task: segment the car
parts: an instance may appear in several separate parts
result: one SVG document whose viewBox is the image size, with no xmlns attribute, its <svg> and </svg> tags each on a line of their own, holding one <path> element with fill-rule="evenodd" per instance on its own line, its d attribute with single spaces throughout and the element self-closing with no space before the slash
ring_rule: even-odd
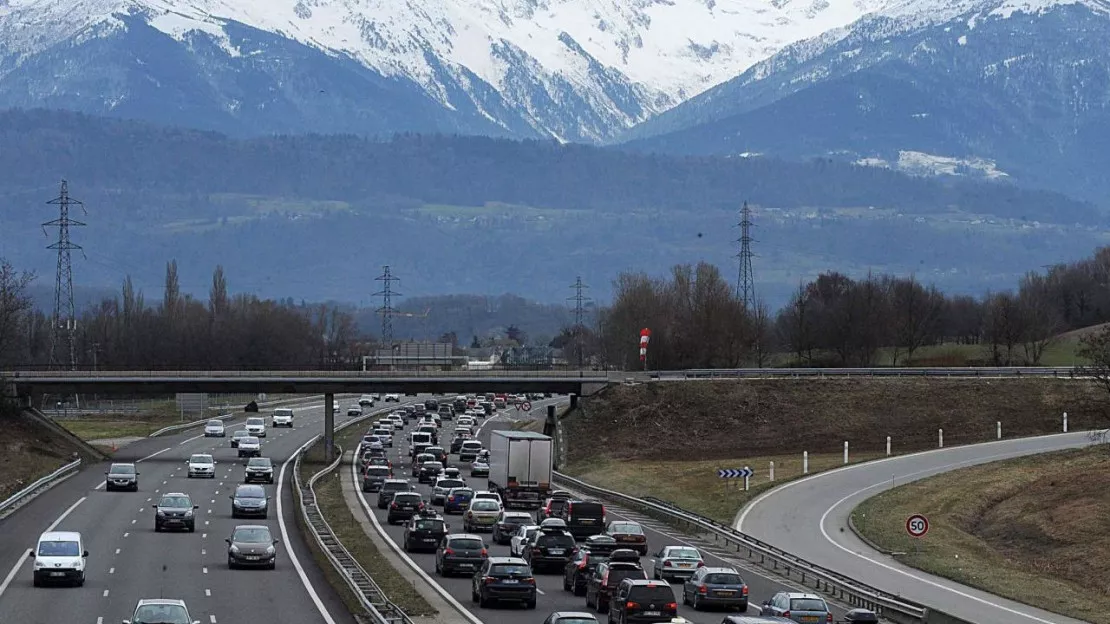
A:
<svg viewBox="0 0 1110 624">
<path fill-rule="evenodd" d="M 583 546 L 574 551 L 572 559 L 568 561 L 564 567 L 563 576 L 563 588 L 578 596 L 585 595 L 588 580 L 600 564 L 610 560 L 609 554 L 616 549 L 616 541 L 609 536 L 599 535 L 588 538 Z"/>
<path fill-rule="evenodd" d="M 230 570 L 240 567 L 262 567 L 272 570 L 276 568 L 276 545 L 281 541 L 274 537 L 268 526 L 264 525 L 239 525 L 234 528 L 230 537 L 224 540 L 228 545 L 228 566 Z"/>
<path fill-rule="evenodd" d="M 437 574 L 445 577 L 456 572 L 460 572 L 470 575 L 474 574 L 488 556 L 488 551 L 484 542 L 480 536 L 467 534 L 449 534 L 443 537 L 436 551 L 435 570 Z"/>
<path fill-rule="evenodd" d="M 482 491 L 477 491 L 474 496 L 475 500 L 486 499 L 495 501 L 501 506 L 503 506 L 503 502 L 499 494 L 492 491 L 484 490 Z"/>
<path fill-rule="evenodd" d="M 522 559 L 515 557 L 488 557 L 472 579 L 471 587 L 472 591 L 471 596 L 472 601 L 484 609 L 495 602 L 504 601 L 522 602 L 526 608 L 534 609 L 536 605 L 537 593 L 536 581 L 529 565 Z"/>
<path fill-rule="evenodd" d="M 488 530 L 492 531 L 493 526 L 496 522 L 502 510 L 501 505 L 495 500 L 477 498 L 478 492 L 471 501 L 469 508 L 464 515 L 464 531 L 470 533 L 479 530 Z"/>
<path fill-rule="evenodd" d="M 456 434 L 451 443 L 448 451 L 452 454 L 458 454 L 462 446 L 463 442 L 469 439 L 469 433 L 461 434 L 456 429 Z"/>
<path fill-rule="evenodd" d="M 557 517 L 568 501 L 564 498 L 549 497 L 543 504 L 540 509 L 536 511 L 536 523 L 542 522 L 544 519 Z"/>
<path fill-rule="evenodd" d="M 250 517 L 259 517 L 264 519 L 268 517 L 268 497 L 263 487 L 255 484 L 239 484 L 235 489 L 233 494 L 228 497 L 232 502 L 231 518 Z"/>
<path fill-rule="evenodd" d="M 392 500 L 394 494 L 398 492 L 408 492 L 413 490 L 413 486 L 405 479 L 386 479 L 382 484 L 378 492 L 377 507 L 380 509 L 386 509 Z"/>
<path fill-rule="evenodd" d="M 443 478 L 461 479 L 462 478 L 460 469 L 456 467 L 446 467 L 443 472 Z"/>
<path fill-rule="evenodd" d="M 512 536 L 522 526 L 530 525 L 532 521 L 531 515 L 526 512 L 512 511 L 502 511 L 493 528 L 492 540 L 499 545 L 504 545 L 509 544 Z"/>
<path fill-rule="evenodd" d="M 557 611 L 552 613 L 544 620 L 543 624 L 591 624 L 598 623 L 597 619 L 594 615 L 587 612 L 575 611 Z"/>
<path fill-rule="evenodd" d="M 667 581 L 678 578 L 689 578 L 696 570 L 704 565 L 704 560 L 701 554 L 696 548 L 685 546 L 666 546 L 654 554 L 652 573 L 653 579 Z"/>
<path fill-rule="evenodd" d="M 79 587 L 84 585 L 86 565 L 89 554 L 84 545 L 82 534 L 78 532 L 66 531 L 48 531 L 40 535 L 34 549 L 27 554 L 34 560 L 32 576 L 34 588 L 53 583 L 67 583 Z"/>
<path fill-rule="evenodd" d="M 109 469 L 105 473 L 105 491 L 123 490 L 138 491 L 138 478 L 139 474 L 134 463 L 112 463 Z"/>
<path fill-rule="evenodd" d="M 479 460 L 476 460 L 470 464 L 470 477 L 488 477 L 490 472 L 490 468 L 489 464 Z"/>
<path fill-rule="evenodd" d="M 464 440 L 459 451 L 459 458 L 461 462 L 471 462 L 475 460 L 483 448 L 483 446 L 481 442 L 477 440 Z"/>
<path fill-rule="evenodd" d="M 410 434 L 409 451 L 409 456 L 415 456 L 425 452 L 425 450 L 433 444 L 433 439 L 431 433 L 417 431 Z"/>
<path fill-rule="evenodd" d="M 271 419 L 271 425 L 273 428 L 282 427 L 293 428 L 294 410 L 290 408 L 277 408 L 272 412 Z"/>
<path fill-rule="evenodd" d="M 426 463 L 435 462 L 435 459 L 433 455 L 425 453 L 419 453 L 414 457 L 411 468 L 413 477 L 419 477 L 421 468 Z"/>
<path fill-rule="evenodd" d="M 363 394 L 359 399 L 357 404 L 361 407 L 373 407 L 374 403 L 374 399 L 371 395 Z"/>
<path fill-rule="evenodd" d="M 216 463 L 211 454 L 192 454 L 186 462 L 188 466 L 186 478 L 215 478 L 215 467 Z"/>
<path fill-rule="evenodd" d="M 406 523 L 403 538 L 403 547 L 406 552 L 435 551 L 443 538 L 448 534 L 449 525 L 438 514 L 430 513 L 422 513 L 414 516 Z"/>
<path fill-rule="evenodd" d="M 539 525 L 521 525 L 511 537 L 509 542 L 510 548 L 510 552 L 512 556 L 522 556 L 523 548 L 540 529 Z"/>
<path fill-rule="evenodd" d="M 409 519 L 426 508 L 426 504 L 420 494 L 416 492 L 407 491 L 405 492 L 396 492 L 388 506 L 387 519 L 388 524 L 396 524 L 397 522 Z"/>
<path fill-rule="evenodd" d="M 158 599 L 140 599 L 130 620 L 122 620 L 123 624 L 200 624 L 199 620 L 192 620 L 184 601 L 179 599 L 158 598 Z"/>
<path fill-rule="evenodd" d="M 783 617 L 796 622 L 832 622 L 833 618 L 830 610 L 824 599 L 816 594 L 784 591 L 776 593 L 771 599 L 763 603 L 760 614 L 766 616 L 774 616 Z"/>
<path fill-rule="evenodd" d="M 466 481 L 456 478 L 439 477 L 435 482 L 433 487 L 431 501 L 433 505 L 443 505 L 449 491 L 455 488 L 462 488 L 467 486 Z"/>
<path fill-rule="evenodd" d="M 254 436 L 248 436 L 240 439 L 237 451 L 239 457 L 256 457 L 261 456 L 261 444 L 259 438 Z"/>
<path fill-rule="evenodd" d="M 267 435 L 265 420 L 260 417 L 248 417 L 245 422 L 245 427 L 249 435 L 256 437 L 266 437 Z"/>
<path fill-rule="evenodd" d="M 332 410 L 333 414 L 339 414 L 341 410 L 340 406 L 339 406 L 338 402 L 334 402 L 333 405 Z"/>
<path fill-rule="evenodd" d="M 540 530 L 523 550 L 523 557 L 536 572 L 545 569 L 557 569 L 562 570 L 573 555 L 575 548 L 575 541 L 572 535 L 559 527 L 545 527 L 541 525 Z"/>
<path fill-rule="evenodd" d="M 384 395 L 384 402 L 400 402 L 400 394 L 396 393 L 388 393 Z"/>
<path fill-rule="evenodd" d="M 723 567 L 701 567 L 684 583 L 682 591 L 682 602 L 698 611 L 707 606 L 720 606 L 742 612 L 746 612 L 748 607 L 749 588 L 736 569 Z"/>
<path fill-rule="evenodd" d="M 249 437 L 250 434 L 244 429 L 234 431 L 230 443 L 231 448 L 238 448 L 240 441 L 244 438 Z"/>
<path fill-rule="evenodd" d="M 393 426 L 394 431 L 404 430 L 405 422 L 403 415 L 393 414 L 389 418 L 390 422 Z"/>
<path fill-rule="evenodd" d="M 214 419 L 209 421 L 205 424 L 204 435 L 206 437 L 226 437 L 226 431 L 224 423 L 220 420 Z"/>
<path fill-rule="evenodd" d="M 565 506 L 556 515 L 566 521 L 569 532 L 579 539 L 604 532 L 606 523 L 606 513 L 604 504 L 595 500 L 572 500 L 567 501 Z"/>
<path fill-rule="evenodd" d="M 379 443 L 384 447 L 393 448 L 392 426 L 389 430 L 383 429 L 376 429 L 374 433 L 378 438 Z"/>
<path fill-rule="evenodd" d="M 347 416 L 353 417 L 357 417 L 363 415 L 363 411 L 361 406 L 357 404 L 351 404 L 347 409 Z"/>
<path fill-rule="evenodd" d="M 364 469 L 370 466 L 383 466 L 390 469 L 390 476 L 393 476 L 392 472 L 393 466 L 392 462 L 388 460 L 388 458 L 383 455 L 376 455 L 368 453 L 363 458 L 362 464 Z"/>
<path fill-rule="evenodd" d="M 620 551 L 615 551 L 610 556 L 610 561 L 600 563 L 592 575 L 587 578 L 586 599 L 586 606 L 595 608 L 599 613 L 608 611 L 610 600 L 616 590 L 625 579 L 634 579 L 647 580 L 647 574 L 637 561 L 618 561 L 612 556 Z"/>
<path fill-rule="evenodd" d="M 450 514 L 457 513 L 462 514 L 468 509 L 474 493 L 474 490 L 468 487 L 459 487 L 452 489 L 448 492 L 444 502 L 444 514 Z"/>
<path fill-rule="evenodd" d="M 667 584 L 652 580 L 626 578 L 621 582 L 609 603 L 609 621 L 627 623 L 635 622 L 652 623 L 670 622 L 677 617 L 677 602 L 672 588 Z"/>
<path fill-rule="evenodd" d="M 244 482 L 249 483 L 260 481 L 270 484 L 274 484 L 274 472 L 272 463 L 270 458 L 264 457 L 252 457 L 248 461 L 245 467 Z"/>
<path fill-rule="evenodd" d="M 441 463 L 444 468 L 446 468 L 448 463 L 449 457 L 447 450 L 440 446 L 430 446 L 425 449 L 424 452 L 431 454 Z"/>
<path fill-rule="evenodd" d="M 379 491 L 386 480 L 392 477 L 392 471 L 388 466 L 376 465 L 367 465 L 362 473 L 361 486 L 362 491 L 368 493 Z"/>
<path fill-rule="evenodd" d="M 442 473 L 443 467 L 442 463 L 434 460 L 430 461 L 427 461 L 421 464 L 418 476 L 419 483 L 426 483 L 430 484 L 434 482 L 441 472 Z"/>
<path fill-rule="evenodd" d="M 178 493 L 164 493 L 154 508 L 155 514 L 155 531 L 160 532 L 170 528 L 181 528 L 191 532 L 195 532 L 195 518 L 194 511 L 200 508 L 194 504 L 188 494 L 178 492 Z"/>
<path fill-rule="evenodd" d="M 646 536 L 643 528 L 639 523 L 631 521 L 620 520 L 610 522 L 606 527 L 604 534 L 611 536 L 619 543 L 623 546 L 637 550 L 642 556 L 646 556 L 648 550 Z"/>
</svg>

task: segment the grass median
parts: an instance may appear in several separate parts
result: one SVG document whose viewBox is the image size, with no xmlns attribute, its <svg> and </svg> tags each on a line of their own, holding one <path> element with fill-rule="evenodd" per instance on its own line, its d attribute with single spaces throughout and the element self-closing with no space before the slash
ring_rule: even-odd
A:
<svg viewBox="0 0 1110 624">
<path fill-rule="evenodd" d="M 73 418 L 60 418 L 55 421 L 85 441 L 134 437 L 145 437 L 162 428 L 200 419 L 202 415 L 181 415 L 174 400 L 164 400 L 149 403 L 136 413 L 128 413 L 80 416 Z"/>
<path fill-rule="evenodd" d="M 960 470 L 894 488 L 865 501 L 853 511 L 852 521 L 858 531 L 881 547 L 895 552 L 902 563 L 1017 601 L 1098 624 L 1110 624 L 1110 500 L 1110 445 L 1102 444 L 1093 447 L 1004 461 Z M 905 519 L 916 512 L 927 516 L 931 527 L 926 537 L 916 542 L 906 534 Z"/>
<path fill-rule="evenodd" d="M 336 471 L 320 479 L 314 487 L 320 511 L 341 543 L 370 575 L 388 598 L 410 616 L 430 616 L 438 613 L 408 580 L 398 572 L 365 532 L 345 502 L 338 470 L 349 470 L 348 464 L 342 462 Z M 314 557 L 328 576 L 329 582 L 348 600 L 354 600 L 354 613 L 361 609 L 360 603 L 355 599 L 346 583 L 321 552 L 316 552 L 315 543 L 309 535 L 308 539 L 314 547 Z M 323 443 L 319 442 L 307 450 L 301 464 L 301 478 L 304 483 L 314 474 L 326 467 Z M 336 443 L 346 450 L 356 446 L 363 428 L 355 424 L 336 435 Z"/>
</svg>

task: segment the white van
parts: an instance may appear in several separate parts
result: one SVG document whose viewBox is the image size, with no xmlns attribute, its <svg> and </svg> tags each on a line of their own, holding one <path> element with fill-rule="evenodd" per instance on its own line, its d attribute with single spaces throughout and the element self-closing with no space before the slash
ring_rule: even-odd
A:
<svg viewBox="0 0 1110 624">
<path fill-rule="evenodd" d="M 33 574 L 33 586 L 38 587 L 52 583 L 70 583 L 77 586 L 83 586 L 85 579 L 85 570 L 88 553 L 84 548 L 83 538 L 79 532 L 54 531 L 41 534 L 34 550 L 30 552 L 30 557 L 34 559 Z"/>
<path fill-rule="evenodd" d="M 272 421 L 271 426 L 275 428 L 278 427 L 293 427 L 294 410 L 290 408 L 275 408 L 271 416 Z"/>
</svg>

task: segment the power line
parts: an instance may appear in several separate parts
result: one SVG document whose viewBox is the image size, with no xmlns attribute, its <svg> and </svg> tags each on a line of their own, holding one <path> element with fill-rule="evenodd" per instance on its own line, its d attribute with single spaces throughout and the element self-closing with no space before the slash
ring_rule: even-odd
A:
<svg viewBox="0 0 1110 624">
<path fill-rule="evenodd" d="M 49 363 L 52 368 L 62 365 L 60 360 L 68 349 L 68 365 L 70 370 L 76 370 L 75 334 L 76 325 L 71 256 L 71 250 L 82 250 L 82 247 L 71 241 L 69 227 L 74 226 L 83 226 L 87 224 L 70 218 L 69 214 L 71 206 L 80 206 L 83 212 L 87 214 L 83 202 L 69 197 L 67 180 L 61 180 L 60 196 L 45 203 L 59 206 L 59 218 L 42 224 L 44 235 L 47 227 L 57 227 L 59 232 L 57 241 L 46 249 L 57 250 L 57 265 Z"/>
<path fill-rule="evenodd" d="M 577 276 L 575 284 L 570 287 L 575 289 L 575 295 L 566 299 L 575 301 L 575 323 L 574 330 L 577 355 L 579 368 L 583 367 L 583 351 L 582 344 L 583 322 L 585 310 L 583 305 L 587 302 L 592 301 L 592 298 L 584 295 L 584 290 L 590 288 L 582 282 L 581 276 Z"/>
<path fill-rule="evenodd" d="M 383 344 L 392 350 L 394 343 L 392 319 L 397 310 L 392 307 L 392 297 L 402 295 L 392 290 L 392 283 L 401 281 L 392 275 L 389 265 L 383 265 L 383 274 L 374 280 L 383 282 L 383 289 L 372 296 L 383 298 L 383 304 L 376 312 L 382 316 L 382 325 L 381 332 Z"/>
<path fill-rule="evenodd" d="M 740 243 L 739 262 L 739 271 L 737 287 L 737 296 L 742 302 L 745 308 L 750 310 L 754 303 L 755 295 L 754 275 L 752 268 L 752 256 L 751 243 L 755 242 L 751 237 L 751 228 L 753 224 L 751 217 L 751 210 L 746 200 L 741 210 L 741 220 L 739 224 L 741 231 L 741 237 L 735 241 Z"/>
</svg>

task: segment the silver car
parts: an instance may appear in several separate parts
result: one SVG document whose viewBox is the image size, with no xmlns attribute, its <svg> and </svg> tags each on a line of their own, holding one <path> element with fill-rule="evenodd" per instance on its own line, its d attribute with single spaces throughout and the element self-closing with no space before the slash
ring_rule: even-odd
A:
<svg viewBox="0 0 1110 624">
<path fill-rule="evenodd" d="M 466 481 L 456 478 L 445 478 L 441 477 L 435 483 L 433 487 L 432 500 L 432 505 L 443 505 L 448 494 L 451 489 L 466 487 Z"/>
<path fill-rule="evenodd" d="M 537 525 L 522 526 L 514 533 L 510 539 L 510 552 L 512 556 L 522 556 L 523 548 L 529 541 L 541 528 Z"/>
<path fill-rule="evenodd" d="M 261 457 L 261 444 L 259 438 L 254 436 L 246 436 L 248 437 L 241 438 L 238 444 L 238 457 Z"/>
<path fill-rule="evenodd" d="M 139 600 L 131 619 L 123 620 L 123 624 L 139 624 L 163 622 L 200 624 L 199 620 L 192 620 L 190 616 L 184 601 L 177 599 L 161 599 L 145 599 Z"/>
<path fill-rule="evenodd" d="M 684 546 L 666 546 L 656 553 L 653 560 L 653 579 L 668 581 L 677 578 L 689 578 L 696 570 L 704 565 L 704 561 L 700 552 L 695 548 Z"/>
<path fill-rule="evenodd" d="M 795 592 L 779 592 L 766 602 L 762 606 L 760 615 L 784 617 L 799 623 L 824 623 L 833 621 L 830 609 L 824 599 L 815 594 Z"/>
<path fill-rule="evenodd" d="M 492 531 L 502 511 L 502 507 L 496 500 L 488 499 L 480 499 L 475 497 L 471 502 L 468 510 L 464 516 L 464 532 L 474 532 L 480 530 L 485 530 Z"/>
<path fill-rule="evenodd" d="M 187 478 L 215 478 L 215 465 L 216 463 L 211 454 L 193 454 L 186 462 L 188 466 L 187 473 Z"/>
<path fill-rule="evenodd" d="M 226 432 L 224 423 L 219 420 L 210 420 L 205 424 L 204 435 L 206 437 L 226 437 Z"/>
</svg>

